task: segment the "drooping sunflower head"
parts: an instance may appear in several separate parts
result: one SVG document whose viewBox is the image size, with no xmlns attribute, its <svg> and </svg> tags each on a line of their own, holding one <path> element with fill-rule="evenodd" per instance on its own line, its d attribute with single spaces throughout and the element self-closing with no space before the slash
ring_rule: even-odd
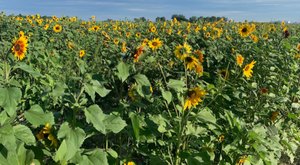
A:
<svg viewBox="0 0 300 165">
<path fill-rule="evenodd" d="M 244 60 L 244 58 L 241 54 L 237 54 L 236 58 L 236 62 L 239 67 L 243 67 L 242 66 Z"/>
<path fill-rule="evenodd" d="M 69 49 L 73 49 L 75 46 L 76 45 L 72 42 L 70 40 L 67 44 L 67 45 Z"/>
<path fill-rule="evenodd" d="M 246 162 L 247 158 L 247 155 L 243 155 L 245 156 L 241 156 L 238 160 L 236 164 L 238 165 L 242 165 Z"/>
<path fill-rule="evenodd" d="M 175 53 L 176 57 L 180 59 L 181 60 L 185 60 L 185 56 L 186 58 L 191 52 L 191 48 L 192 50 L 191 46 L 186 43 L 182 44 L 184 45 L 180 45 L 176 46 L 174 53 Z"/>
<path fill-rule="evenodd" d="M 49 24 L 45 24 L 43 28 L 44 30 L 48 30 L 49 26 Z"/>
<path fill-rule="evenodd" d="M 53 25 L 53 31 L 57 33 L 61 32 L 62 30 L 62 26 L 58 24 L 57 23 L 54 27 Z"/>
<path fill-rule="evenodd" d="M 253 74 L 252 68 L 253 70 L 254 64 L 257 62 L 253 60 L 252 62 L 246 65 L 243 69 L 243 75 L 247 77 L 248 78 L 252 77 L 252 72 Z"/>
<path fill-rule="evenodd" d="M 161 42 L 159 38 L 156 38 L 148 42 L 149 48 L 152 48 L 150 49 L 155 50 L 161 47 L 162 45 L 162 40 Z"/>
<path fill-rule="evenodd" d="M 21 60 L 25 58 L 25 54 L 27 50 L 28 43 L 26 42 L 28 42 L 27 37 L 23 34 L 21 35 L 24 35 L 20 37 L 15 41 L 14 41 L 12 49 L 11 49 L 14 54 L 15 57 L 19 60 Z"/>
<path fill-rule="evenodd" d="M 128 52 L 127 51 L 126 42 L 122 42 L 122 48 L 121 49 L 122 53 Z"/>
<path fill-rule="evenodd" d="M 219 73 L 220 77 L 226 80 L 229 78 L 229 71 L 227 69 L 223 69 L 219 71 Z"/>
<path fill-rule="evenodd" d="M 37 139 L 40 140 L 44 140 L 49 139 L 47 140 L 51 143 L 50 146 L 52 146 L 57 147 L 58 145 L 57 139 L 55 137 L 52 133 L 52 126 L 48 123 L 38 132 L 40 133 L 36 134 Z"/>
<path fill-rule="evenodd" d="M 195 51 L 194 52 L 194 53 L 197 57 L 198 55 L 199 62 L 202 63 L 204 62 L 204 55 L 202 51 L 201 50 L 197 50 Z"/>
<path fill-rule="evenodd" d="M 139 58 L 142 54 L 144 51 L 144 46 L 142 45 L 138 47 L 137 48 L 134 54 L 134 62 L 138 62 Z"/>
<path fill-rule="evenodd" d="M 298 51 L 300 51 L 300 43 L 298 43 L 297 48 Z"/>
<path fill-rule="evenodd" d="M 196 107 L 199 103 L 203 101 L 202 98 L 203 97 L 206 95 L 206 91 L 201 89 L 200 87 L 194 87 L 196 88 L 191 88 L 193 89 L 188 90 L 185 103 L 184 106 L 184 110 L 189 109 L 193 107 Z"/>
<path fill-rule="evenodd" d="M 252 34 L 250 34 L 250 37 L 254 43 L 257 43 L 259 39 L 258 38 L 256 35 Z"/>
<path fill-rule="evenodd" d="M 186 58 L 185 56 L 185 62 L 187 66 L 188 71 L 189 70 L 192 70 L 195 66 L 196 64 L 197 66 L 198 61 L 195 57 L 191 56 L 187 56 Z"/>
</svg>

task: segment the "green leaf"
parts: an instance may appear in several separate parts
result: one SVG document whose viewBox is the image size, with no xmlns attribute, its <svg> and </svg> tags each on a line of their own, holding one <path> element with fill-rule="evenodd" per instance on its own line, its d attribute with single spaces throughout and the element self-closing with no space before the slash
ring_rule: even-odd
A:
<svg viewBox="0 0 300 165">
<path fill-rule="evenodd" d="M 86 93 L 87 91 L 87 93 L 91 98 L 94 103 L 95 101 L 95 91 L 92 85 L 88 84 L 84 84 L 84 89 Z"/>
<path fill-rule="evenodd" d="M 137 87 L 137 91 L 140 96 L 144 97 L 146 96 L 150 102 L 150 100 L 149 96 L 151 96 L 151 92 L 150 90 L 151 84 L 147 77 L 145 75 L 141 74 L 138 74 L 134 76 L 134 78 L 136 81 L 138 85 Z"/>
<path fill-rule="evenodd" d="M 127 125 L 125 121 L 120 118 L 122 117 L 112 114 L 106 116 L 103 122 L 104 122 L 106 128 L 106 132 L 109 132 L 118 133 Z"/>
<path fill-rule="evenodd" d="M 17 125 L 13 127 L 15 137 L 23 142 L 28 145 L 33 145 L 35 142 L 35 138 L 30 129 L 27 127 L 23 125 Z"/>
<path fill-rule="evenodd" d="M 207 108 L 202 110 L 197 114 L 197 118 L 203 121 L 209 122 L 214 124 L 216 123 L 216 119 L 213 115 L 211 111 Z"/>
<path fill-rule="evenodd" d="M 150 87 L 151 85 L 150 81 L 148 79 L 145 75 L 141 74 L 138 74 L 134 76 L 134 78 L 138 84 L 142 86 L 146 86 Z"/>
<path fill-rule="evenodd" d="M 91 155 L 88 156 L 90 161 L 95 165 L 108 165 L 108 162 L 106 152 L 102 151 L 104 150 L 99 149 L 95 149 L 91 154 Z"/>
<path fill-rule="evenodd" d="M 131 113 L 130 116 L 131 121 L 135 137 L 138 142 L 140 138 L 140 126 L 139 122 L 140 124 L 137 114 L 133 113 Z"/>
<path fill-rule="evenodd" d="M 1 111 L 3 112 L 0 112 L 0 126 L 13 122 L 15 118 L 14 116 L 10 117 L 8 115 L 5 111 Z"/>
<path fill-rule="evenodd" d="M 21 63 L 13 68 L 18 69 L 20 69 L 24 71 L 29 73 L 30 74 L 35 78 L 42 76 L 43 75 L 39 72 L 35 70 L 30 66 L 24 63 Z"/>
<path fill-rule="evenodd" d="M 189 121 L 188 121 L 186 125 L 186 129 L 185 134 L 188 135 L 192 135 L 198 137 L 208 131 L 203 127 L 198 126 L 194 125 Z"/>
<path fill-rule="evenodd" d="M 110 148 L 107 150 L 107 154 L 108 152 L 112 157 L 116 159 L 117 157 L 118 159 L 118 153 L 114 150 Z"/>
<path fill-rule="evenodd" d="M 66 164 L 67 160 L 66 161 L 65 157 L 68 151 L 67 144 L 65 140 L 63 140 L 60 146 L 56 152 L 55 155 L 54 159 L 57 163 L 58 161 L 62 164 Z"/>
<path fill-rule="evenodd" d="M 67 85 L 66 84 L 62 82 L 58 82 L 55 86 L 55 87 L 52 92 L 53 97 L 56 97 L 63 96 L 64 93 L 66 88 L 67 88 Z"/>
<path fill-rule="evenodd" d="M 9 151 L 15 151 L 17 146 L 16 143 L 16 139 L 14 135 L 13 127 L 9 124 L 5 124 L 7 125 L 2 125 L 0 128 L 0 144 L 1 144 Z"/>
<path fill-rule="evenodd" d="M 118 69 L 117 75 L 119 79 L 123 82 L 128 78 L 129 74 L 129 66 L 125 63 L 121 61 L 117 66 L 117 71 Z"/>
<path fill-rule="evenodd" d="M 94 103 L 95 101 L 95 93 L 99 94 L 101 97 L 105 97 L 111 90 L 106 89 L 104 86 L 97 81 L 95 80 L 93 80 L 91 81 L 92 85 L 88 84 L 84 84 L 84 88 L 85 90 L 91 98 Z"/>
<path fill-rule="evenodd" d="M 105 114 L 102 112 L 101 108 L 97 105 L 91 105 L 91 106 L 84 110 L 84 111 L 86 118 L 87 123 L 92 123 L 92 124 L 96 130 L 100 131 L 101 133 L 106 134 L 105 126 L 103 122 L 104 118 L 105 118 Z"/>
<path fill-rule="evenodd" d="M 24 114 L 25 117 L 27 121 L 29 121 L 32 125 L 38 127 L 36 126 L 45 125 L 47 123 L 51 124 L 52 126 L 54 123 L 54 117 L 52 112 L 47 112 L 45 113 L 42 108 L 38 105 L 33 105 L 30 110 L 26 111 Z"/>
<path fill-rule="evenodd" d="M 94 91 L 102 97 L 105 97 L 111 90 L 106 89 L 104 86 L 97 81 L 95 80 L 90 81 L 92 82 L 93 86 L 92 86 Z"/>
<path fill-rule="evenodd" d="M 165 100 L 166 100 L 169 105 L 172 100 L 172 93 L 169 91 L 165 91 L 162 87 L 161 89 L 162 95 Z"/>
<path fill-rule="evenodd" d="M 73 157 L 75 156 L 76 152 L 78 152 L 84 140 L 86 135 L 83 129 L 77 127 L 75 128 L 71 128 L 67 122 L 66 122 L 62 124 L 59 131 L 57 135 L 59 139 L 60 138 L 64 138 L 66 143 L 66 145 L 69 151 L 66 153 L 64 159 L 68 161 L 69 160 Z"/>
<path fill-rule="evenodd" d="M 175 91 L 182 92 L 184 89 L 185 83 L 181 80 L 170 79 L 168 83 L 167 84 L 168 87 L 174 89 Z"/>
<path fill-rule="evenodd" d="M 20 89 L 15 87 L 10 87 L 12 88 L 0 88 L 0 106 L 4 108 L 4 110 L 9 114 L 7 115 L 12 116 L 15 112 L 17 108 L 17 106 L 21 99 L 22 95 L 22 93 Z"/>
</svg>

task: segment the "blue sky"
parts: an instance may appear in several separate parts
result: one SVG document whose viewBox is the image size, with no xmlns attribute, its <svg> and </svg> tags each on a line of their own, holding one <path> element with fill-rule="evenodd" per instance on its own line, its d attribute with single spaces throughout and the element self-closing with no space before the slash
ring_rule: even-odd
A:
<svg viewBox="0 0 300 165">
<path fill-rule="evenodd" d="M 251 20 L 260 21 L 272 21 L 283 20 L 295 22 L 300 22 L 300 5 L 299 0 L 180 0 L 109 0 L 30 0 L 0 0 L 0 11 L 4 11 L 7 15 L 12 14 L 34 14 L 63 16 L 77 16 L 82 19 L 87 19 L 94 15 L 96 16 L 98 20 L 104 20 L 109 18 L 121 20 L 142 17 L 153 20 L 157 17 L 165 16 L 169 20 L 173 14 L 183 14 L 188 18 L 192 16 L 224 16 L 237 21 Z"/>
</svg>

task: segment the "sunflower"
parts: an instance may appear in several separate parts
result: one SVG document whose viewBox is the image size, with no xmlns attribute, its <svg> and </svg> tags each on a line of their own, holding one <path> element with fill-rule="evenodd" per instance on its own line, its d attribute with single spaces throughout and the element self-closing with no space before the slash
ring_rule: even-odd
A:
<svg viewBox="0 0 300 165">
<path fill-rule="evenodd" d="M 300 43 L 298 43 L 297 48 L 298 51 L 300 51 Z"/>
<path fill-rule="evenodd" d="M 244 57 L 240 54 L 239 53 L 236 57 L 236 62 L 238 66 L 242 67 L 243 61 L 244 61 Z"/>
<path fill-rule="evenodd" d="M 269 31 L 271 32 L 275 32 L 276 30 L 276 28 L 274 24 L 271 24 L 269 27 Z"/>
<path fill-rule="evenodd" d="M 19 37 L 25 37 L 25 35 L 23 31 L 20 31 L 19 33 Z"/>
<path fill-rule="evenodd" d="M 250 37 L 254 43 L 257 43 L 258 41 L 258 37 L 256 35 L 252 34 L 250 34 Z"/>
<path fill-rule="evenodd" d="M 210 32 L 206 32 L 205 34 L 205 38 L 209 38 L 210 36 Z"/>
<path fill-rule="evenodd" d="M 128 52 L 127 51 L 126 42 L 123 42 L 122 44 L 122 48 L 121 49 L 122 53 Z"/>
<path fill-rule="evenodd" d="M 149 31 L 153 33 L 156 32 L 156 28 L 157 27 L 153 26 L 151 27 L 150 27 Z"/>
<path fill-rule="evenodd" d="M 268 40 L 269 37 L 267 33 L 264 33 L 266 34 L 262 34 L 264 35 L 262 36 L 264 40 Z"/>
<path fill-rule="evenodd" d="M 238 161 L 237 164 L 238 165 L 242 165 L 246 162 L 247 158 L 247 156 L 245 155 L 243 156 L 241 156 Z"/>
<path fill-rule="evenodd" d="M 244 76 L 246 76 L 248 78 L 252 77 L 252 73 L 253 71 L 252 70 L 254 66 L 254 65 L 256 62 L 257 61 L 252 61 L 252 62 L 248 64 L 243 68 L 243 72 Z"/>
<path fill-rule="evenodd" d="M 113 30 L 116 31 L 118 30 L 118 26 L 117 25 L 113 25 Z"/>
<path fill-rule="evenodd" d="M 92 25 L 92 30 L 97 32 L 100 28 L 99 26 L 95 25 L 93 27 Z"/>
<path fill-rule="evenodd" d="M 45 24 L 43 28 L 44 30 L 48 30 L 49 26 L 49 24 Z"/>
<path fill-rule="evenodd" d="M 199 62 L 203 63 L 204 61 L 204 55 L 202 51 L 201 50 L 197 50 L 193 53 L 196 54 L 198 56 Z"/>
<path fill-rule="evenodd" d="M 133 84 L 129 87 L 128 92 L 128 97 L 129 97 L 131 101 L 135 101 L 137 99 L 138 95 L 136 91 L 136 84 Z"/>
<path fill-rule="evenodd" d="M 270 121 L 271 120 L 273 122 L 274 122 L 279 114 L 279 112 L 277 111 L 275 111 L 271 113 Z"/>
<path fill-rule="evenodd" d="M 149 40 L 146 38 L 144 39 L 143 40 L 142 45 L 145 46 L 148 44 Z"/>
<path fill-rule="evenodd" d="M 244 24 L 240 26 L 239 29 L 239 34 L 244 38 L 250 35 L 251 31 L 251 27 L 247 24 Z"/>
<path fill-rule="evenodd" d="M 130 161 L 126 163 L 123 164 L 126 165 L 134 165 L 136 164 L 132 161 Z"/>
<path fill-rule="evenodd" d="M 222 29 L 218 28 L 213 28 L 212 33 L 211 31 L 211 35 L 213 39 L 218 38 L 220 38 L 222 33 Z"/>
<path fill-rule="evenodd" d="M 174 53 L 175 53 L 176 57 L 180 59 L 180 60 L 184 60 L 186 56 L 187 57 L 191 52 L 191 48 L 192 50 L 191 46 L 186 43 L 182 44 L 184 45 L 180 45 L 176 46 Z"/>
<path fill-rule="evenodd" d="M 199 87 L 194 87 L 196 88 L 190 89 L 187 93 L 187 95 L 186 100 L 184 106 L 184 110 L 189 109 L 192 107 L 194 107 L 198 105 L 198 104 L 200 104 L 198 103 L 204 101 L 200 98 L 204 96 L 205 96 L 206 93 L 205 90 L 200 89 Z"/>
<path fill-rule="evenodd" d="M 225 140 L 225 136 L 224 135 L 220 135 L 218 138 L 218 142 L 221 143 Z"/>
<path fill-rule="evenodd" d="M 19 37 L 14 43 L 12 48 L 13 54 L 14 52 L 15 58 L 16 56 L 18 60 L 20 60 L 24 59 L 26 51 L 27 51 L 27 45 L 28 47 L 27 41 L 28 43 L 27 37 L 23 35 L 24 36 Z"/>
<path fill-rule="evenodd" d="M 79 53 L 79 57 L 82 58 L 85 54 L 85 50 L 80 50 Z"/>
<path fill-rule="evenodd" d="M 69 41 L 67 44 L 67 45 L 69 49 L 73 49 L 75 46 L 73 42 Z"/>
<path fill-rule="evenodd" d="M 170 28 L 166 30 L 167 34 L 170 35 L 172 34 L 172 29 Z"/>
<path fill-rule="evenodd" d="M 149 48 L 152 48 L 150 49 L 155 50 L 162 46 L 162 40 L 161 42 L 159 38 L 156 38 L 148 42 Z"/>
<path fill-rule="evenodd" d="M 119 41 L 116 37 L 113 41 L 115 45 L 118 45 L 119 43 Z"/>
<path fill-rule="evenodd" d="M 53 27 L 53 31 L 57 33 L 58 33 L 62 31 L 62 26 L 58 24 L 57 24 Z"/>
<path fill-rule="evenodd" d="M 138 32 L 135 34 L 136 38 L 140 38 L 141 37 L 141 33 L 139 32 Z"/>
<path fill-rule="evenodd" d="M 196 58 L 192 56 L 189 56 L 185 57 L 185 62 L 187 66 L 187 70 L 190 70 L 195 69 L 198 74 L 201 75 L 203 74 L 203 67 L 197 58 Z"/>
<path fill-rule="evenodd" d="M 51 142 L 50 146 L 52 146 L 57 147 L 58 143 L 56 138 L 55 138 L 51 132 L 52 127 L 51 126 L 48 122 L 43 128 L 36 136 L 38 140 L 44 140 L 46 138 Z"/>
</svg>

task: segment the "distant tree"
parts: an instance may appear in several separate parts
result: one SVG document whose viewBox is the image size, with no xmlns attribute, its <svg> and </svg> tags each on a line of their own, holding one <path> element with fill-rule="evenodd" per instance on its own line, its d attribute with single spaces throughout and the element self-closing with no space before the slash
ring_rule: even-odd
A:
<svg viewBox="0 0 300 165">
<path fill-rule="evenodd" d="M 134 21 L 139 22 L 146 22 L 147 21 L 145 17 L 141 17 L 139 18 L 134 18 Z"/>
<path fill-rule="evenodd" d="M 193 16 L 189 18 L 189 22 L 197 22 L 198 18 L 195 16 Z"/>
<path fill-rule="evenodd" d="M 156 17 L 155 21 L 158 22 L 162 22 L 166 21 L 166 18 L 164 17 Z"/>
<path fill-rule="evenodd" d="M 172 19 L 176 18 L 178 21 L 188 21 L 188 20 L 184 15 L 180 14 L 173 14 L 171 18 Z"/>
</svg>

